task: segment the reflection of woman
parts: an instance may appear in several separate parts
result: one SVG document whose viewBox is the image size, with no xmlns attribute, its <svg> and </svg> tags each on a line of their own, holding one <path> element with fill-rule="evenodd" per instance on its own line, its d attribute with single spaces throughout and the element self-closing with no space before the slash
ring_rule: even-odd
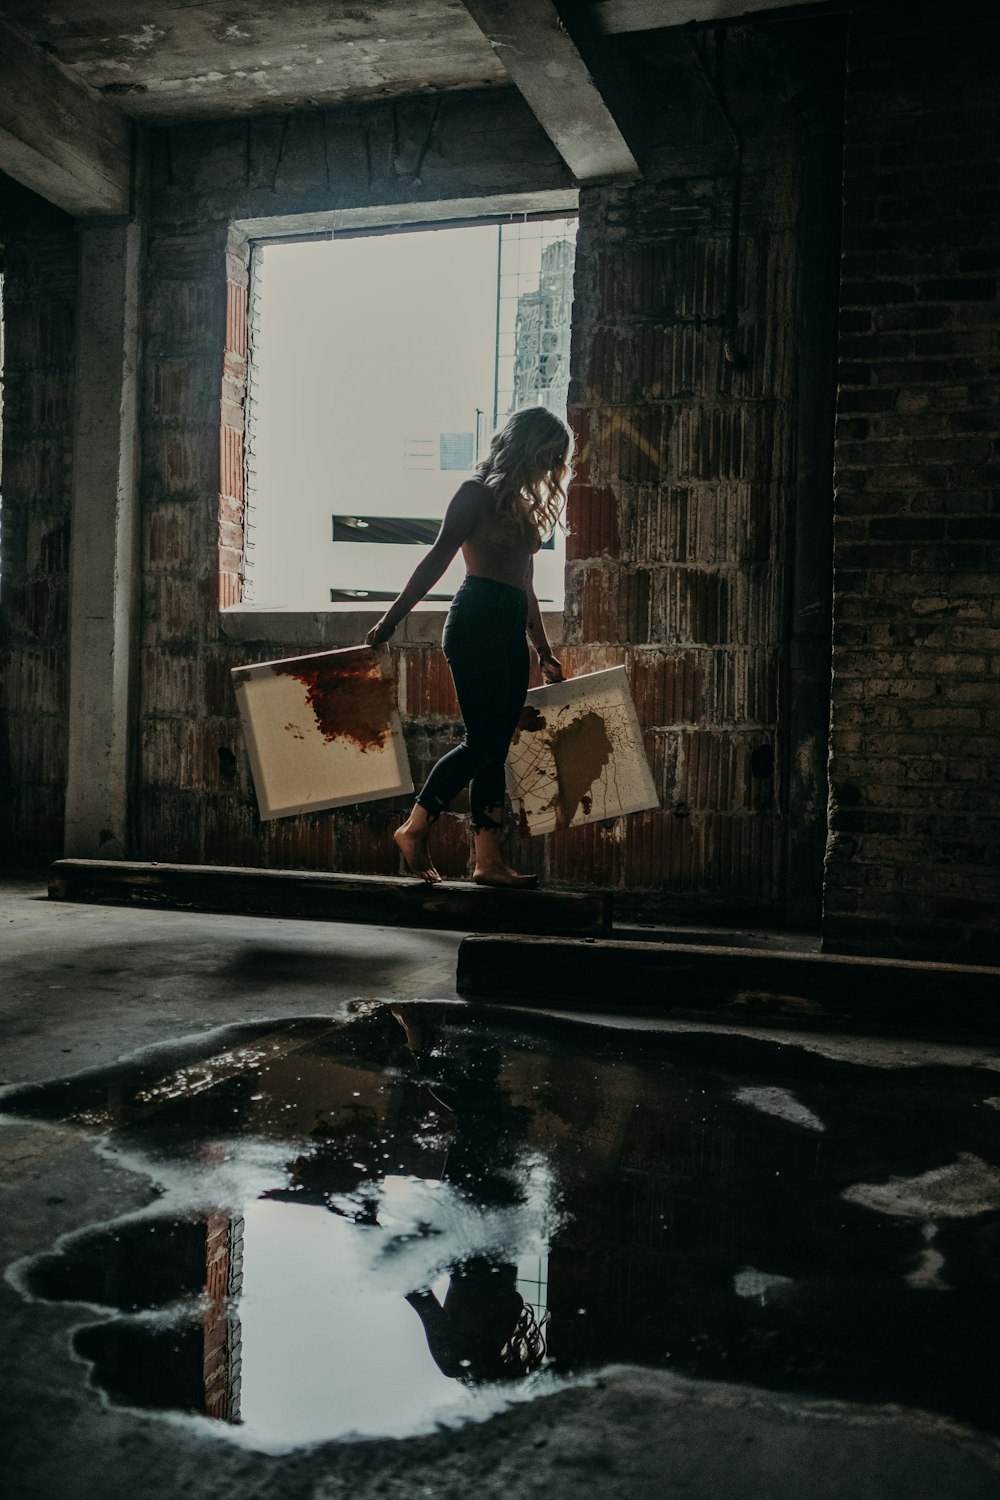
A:
<svg viewBox="0 0 1000 1500">
<path fill-rule="evenodd" d="M 452 1268 L 448 1289 L 442 1304 L 430 1289 L 409 1293 L 406 1299 L 420 1317 L 432 1357 L 444 1375 L 472 1383 L 517 1379 L 532 1372 L 541 1363 L 545 1352 L 544 1337 L 532 1311 L 516 1289 L 516 1266 L 486 1257 L 475 1257 Z"/>
<path fill-rule="evenodd" d="M 525 631 L 533 644 L 546 682 L 562 681 L 562 669 L 549 646 L 533 584 L 533 555 L 558 521 L 564 503 L 572 438 L 563 421 L 543 407 L 517 411 L 494 437 L 476 478 L 463 483 L 448 506 L 438 538 L 388 611 L 365 638 L 369 646 L 381 645 L 441 576 L 461 547 L 467 575 L 455 596 L 444 628 L 443 647 L 451 669 L 466 731 L 463 742 L 437 762 L 395 840 L 410 868 L 429 884 L 441 880 L 428 852 L 428 829 L 468 783 L 475 844 L 474 882 L 505 886 L 534 884 L 536 876 L 520 876 L 506 865 L 499 842 L 504 796 L 504 763 L 525 699 L 530 671 Z"/>
<path fill-rule="evenodd" d="M 470 1255 L 453 1265 L 443 1302 L 428 1288 L 412 1291 L 406 1298 L 421 1320 L 431 1355 L 444 1375 L 469 1382 L 514 1380 L 536 1370 L 545 1356 L 545 1339 L 532 1310 L 517 1290 L 517 1266 L 495 1254 Z M 500 1084 L 501 1053 L 498 1047 L 475 1044 L 452 1056 L 440 1047 L 430 1047 L 412 1010 L 394 1011 L 406 1031 L 408 1044 L 434 1097 L 454 1115 L 454 1135 L 442 1177 L 479 1208 L 512 1207 L 523 1199 L 516 1177 L 517 1156 L 516 1139 L 520 1118 Z"/>
</svg>

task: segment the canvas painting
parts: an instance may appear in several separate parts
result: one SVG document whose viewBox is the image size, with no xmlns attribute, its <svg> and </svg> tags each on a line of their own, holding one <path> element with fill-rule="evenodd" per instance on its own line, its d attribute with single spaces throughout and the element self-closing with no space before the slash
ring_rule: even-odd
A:
<svg viewBox="0 0 1000 1500">
<path fill-rule="evenodd" d="M 507 787 L 522 833 L 536 835 L 659 806 L 624 666 L 530 690 L 507 760 Z"/>
<path fill-rule="evenodd" d="M 387 650 L 353 647 L 233 669 L 232 676 L 247 745 L 261 818 L 265 820 L 404 794 L 413 790 Z"/>
</svg>

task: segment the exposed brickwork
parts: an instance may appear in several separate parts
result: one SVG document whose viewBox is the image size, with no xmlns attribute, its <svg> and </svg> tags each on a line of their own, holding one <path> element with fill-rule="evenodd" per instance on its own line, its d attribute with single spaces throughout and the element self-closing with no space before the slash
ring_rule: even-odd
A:
<svg viewBox="0 0 1000 1500">
<path fill-rule="evenodd" d="M 244 452 L 249 278 L 248 247 L 228 231 L 237 214 L 306 211 L 367 202 L 390 203 L 444 195 L 557 186 L 566 181 L 565 169 L 520 99 L 505 89 L 495 97 L 475 95 L 405 106 L 350 108 L 300 119 L 230 123 L 157 132 L 153 145 L 153 210 L 146 275 L 146 372 L 143 425 L 143 557 L 140 850 L 148 857 L 396 874 L 400 862 L 391 834 L 408 799 L 266 824 L 260 823 L 229 675 L 232 666 L 315 648 L 313 639 L 291 646 L 262 638 L 249 649 L 224 640 L 218 609 L 240 601 L 252 523 L 248 525 L 246 477 L 253 478 L 253 454 Z M 421 646 L 400 652 L 397 663 L 411 762 L 418 781 L 460 733 L 450 676 L 438 649 Z M 469 868 L 468 827 L 460 814 L 440 821 L 435 855 L 443 873 L 459 876 Z M 421 180 L 414 182 L 413 162 L 422 159 Z M 434 141 L 421 149 L 433 121 Z"/>
<path fill-rule="evenodd" d="M 204 1411 L 206 1415 L 223 1421 L 238 1422 L 240 1415 L 242 1348 L 241 1326 L 236 1308 L 242 1286 L 244 1219 L 221 1214 L 209 1215 L 206 1223 L 204 1309 L 202 1317 L 203 1333 L 203 1351 Z"/>
<path fill-rule="evenodd" d="M 1000 26 L 994 5 L 977 4 L 952 14 L 922 2 L 862 8 L 851 22 L 846 123 L 845 218 L 836 467 L 836 587 L 831 780 L 831 829 L 825 900 L 824 939 L 831 949 L 995 961 L 1000 953 L 1000 714 L 1000 604 L 996 590 L 1000 550 L 1000 348 L 997 133 L 1000 128 Z"/>
<path fill-rule="evenodd" d="M 221 407 L 238 337 L 227 314 L 227 292 L 232 271 L 224 226 L 182 233 L 157 230 L 150 235 L 147 263 L 146 346 L 142 454 L 143 560 L 142 616 L 140 849 L 148 853 L 173 851 L 176 858 L 222 857 L 223 850 L 208 830 L 232 823 L 226 805 L 248 790 L 231 771 L 237 748 L 228 670 L 231 655 L 220 643 L 218 627 L 222 549 L 219 545 L 242 501 L 231 467 L 223 474 L 222 416 L 234 420 L 231 401 Z M 259 863 L 260 836 L 247 841 L 232 827 L 228 846 L 243 850 L 250 863 Z"/>
<path fill-rule="evenodd" d="M 75 327 L 78 270 L 77 237 L 70 218 L 0 175 L 0 273 L 3 277 L 2 576 L 0 583 L 0 857 L 13 860 L 50 858 L 62 852 L 67 743 L 66 738 L 68 611 Z"/>
<path fill-rule="evenodd" d="M 219 607 L 224 608 L 241 603 L 244 576 L 245 522 L 246 493 L 244 443 L 248 350 L 249 247 L 231 237 L 226 258 L 226 328 L 221 402 L 219 531 L 218 540 L 219 579 Z"/>
<path fill-rule="evenodd" d="M 778 687 L 785 656 L 790 497 L 795 475 L 795 291 L 798 279 L 797 196 L 776 191 L 764 175 L 795 156 L 794 142 L 779 132 L 757 144 L 745 190 L 748 229 L 741 244 L 740 339 L 750 358 L 744 373 L 723 362 L 721 334 L 729 250 L 727 180 L 705 177 L 703 141 L 678 150 L 671 180 L 582 194 L 574 333 L 573 421 L 579 445 L 568 570 L 567 626 L 573 641 L 603 642 L 624 652 L 662 810 L 629 818 L 616 830 L 571 831 L 553 841 L 552 873 L 562 879 L 585 879 L 659 893 L 660 912 L 695 901 L 705 909 L 781 909 L 784 877 Z M 752 755 L 780 752 L 776 775 L 766 757 Z M 781 286 L 780 298 L 761 291 Z"/>
<path fill-rule="evenodd" d="M 749 364 L 741 374 L 722 364 L 720 320 L 725 309 L 731 154 L 718 113 L 702 110 L 700 134 L 673 144 L 671 174 L 632 188 L 583 194 L 574 330 L 574 421 L 580 441 L 570 511 L 567 667 L 576 673 L 624 663 L 629 670 L 663 811 L 522 843 L 511 835 L 513 857 L 553 882 L 592 883 L 648 893 L 659 913 L 696 901 L 706 910 L 780 912 L 784 885 L 778 704 L 785 649 L 788 513 L 795 476 L 796 318 L 799 277 L 798 127 L 793 119 L 757 132 L 749 147 L 740 264 L 740 336 Z M 246 256 L 226 238 L 222 166 L 239 145 L 236 131 L 219 126 L 178 134 L 154 147 L 159 174 L 148 274 L 149 369 L 144 470 L 145 535 L 142 848 L 146 857 L 201 858 L 278 866 L 395 872 L 400 864 L 390 835 L 406 800 L 260 825 L 228 678 L 229 666 L 296 650 L 261 639 L 248 648 L 227 644 L 220 632 L 217 605 L 237 597 L 243 563 Z M 460 733 L 450 676 L 437 648 L 410 646 L 394 651 L 411 766 L 417 783 Z M 468 869 L 469 842 L 462 801 L 436 831 L 436 859 L 443 873 L 458 876 Z M 250 169 L 256 203 L 265 192 L 264 137 L 255 125 Z M 740 65 L 740 87 L 762 105 L 753 47 Z M 269 144 L 275 183 L 290 168 L 280 133 Z M 778 752 L 778 775 L 758 755 L 766 747 Z M 344 111 L 344 130 L 359 128 L 359 112 Z M 231 211 L 247 196 L 234 180 Z M 197 203 L 220 222 L 206 229 Z M 483 148 L 470 137 L 470 161 Z"/>
</svg>

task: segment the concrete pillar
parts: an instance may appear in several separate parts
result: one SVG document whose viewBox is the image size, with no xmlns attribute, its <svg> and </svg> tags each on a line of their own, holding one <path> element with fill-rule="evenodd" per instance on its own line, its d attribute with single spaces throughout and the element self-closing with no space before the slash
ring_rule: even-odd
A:
<svg viewBox="0 0 1000 1500">
<path fill-rule="evenodd" d="M 122 857 L 128 850 L 130 754 L 139 572 L 138 457 L 138 370 L 140 346 L 140 225 L 121 219 L 82 224 L 73 465 L 69 627 L 69 733 L 64 852 L 71 857 Z"/>
</svg>

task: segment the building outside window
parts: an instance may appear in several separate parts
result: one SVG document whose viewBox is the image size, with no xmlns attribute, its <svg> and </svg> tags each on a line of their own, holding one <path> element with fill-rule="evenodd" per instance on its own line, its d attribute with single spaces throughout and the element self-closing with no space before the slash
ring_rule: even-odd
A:
<svg viewBox="0 0 1000 1500">
<path fill-rule="evenodd" d="M 435 535 L 449 498 L 485 454 L 493 428 L 519 407 L 540 404 L 566 415 L 576 219 L 558 218 L 258 245 L 253 256 L 251 366 L 248 403 L 248 497 L 245 602 L 257 607 L 293 610 L 380 608 L 396 594 Z M 535 559 L 536 591 L 548 608 L 562 607 L 565 552 L 561 532 Z M 443 608 L 464 575 L 460 556 L 432 592 L 427 602 Z"/>
</svg>

